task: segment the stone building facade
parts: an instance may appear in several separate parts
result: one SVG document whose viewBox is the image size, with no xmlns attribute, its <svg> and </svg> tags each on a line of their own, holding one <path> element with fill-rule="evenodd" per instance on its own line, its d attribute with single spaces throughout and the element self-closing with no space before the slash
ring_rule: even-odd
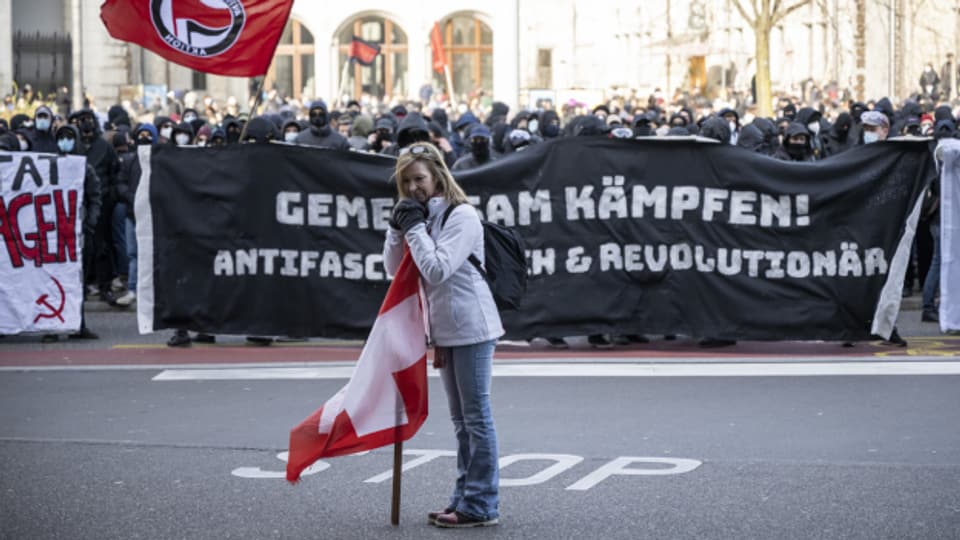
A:
<svg viewBox="0 0 960 540">
<path fill-rule="evenodd" d="M 381 99 L 417 97 L 427 83 L 437 92 L 447 91 L 448 78 L 431 70 L 430 33 L 438 23 L 451 68 L 449 81 L 458 97 L 482 94 L 515 105 L 531 104 L 538 99 L 598 101 L 617 89 L 636 89 L 639 95 L 681 88 L 713 93 L 723 86 L 748 90 L 754 69 L 754 34 L 731 0 L 441 0 L 354 1 L 337 3 L 297 0 L 265 85 L 304 100 L 362 93 Z M 929 61 L 939 70 L 948 53 L 960 50 L 960 4 L 955 0 L 814 0 L 785 19 L 770 35 L 773 89 L 797 93 L 809 78 L 822 83 L 833 80 L 862 99 L 890 95 L 902 98 L 915 91 L 921 69 Z M 99 0 L 0 0 L 0 37 L 0 72 L 0 88 L 8 89 L 13 81 L 30 82 L 40 90 L 51 81 L 74 88 L 84 87 L 100 107 L 148 91 L 196 89 L 216 97 L 236 96 L 243 103 L 251 90 L 250 80 L 203 75 L 171 64 L 138 47 L 110 39 L 99 18 Z M 345 64 L 347 47 L 353 35 L 380 44 L 383 52 L 371 68 Z"/>
</svg>

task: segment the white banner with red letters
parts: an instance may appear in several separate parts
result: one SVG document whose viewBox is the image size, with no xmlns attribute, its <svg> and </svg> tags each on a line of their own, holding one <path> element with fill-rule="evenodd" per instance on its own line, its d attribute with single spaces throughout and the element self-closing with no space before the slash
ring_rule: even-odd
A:
<svg viewBox="0 0 960 540">
<path fill-rule="evenodd" d="M 81 323 L 81 302 L 83 298 L 82 259 L 84 181 L 86 168 L 86 158 L 79 156 L 59 156 L 51 154 L 0 152 L 0 334 L 6 335 L 27 332 L 64 333 L 79 330 Z"/>
</svg>

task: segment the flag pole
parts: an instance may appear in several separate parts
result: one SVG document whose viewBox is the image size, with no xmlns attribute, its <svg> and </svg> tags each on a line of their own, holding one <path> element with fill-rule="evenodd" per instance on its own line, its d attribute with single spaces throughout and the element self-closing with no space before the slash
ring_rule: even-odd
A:
<svg viewBox="0 0 960 540">
<path fill-rule="evenodd" d="M 451 105 L 452 106 L 456 106 L 453 90 L 452 78 L 448 64 L 444 63 L 443 70 L 444 68 L 445 79 L 447 87 L 448 99 Z"/>
<path fill-rule="evenodd" d="M 391 524 L 399 527 L 400 517 L 401 475 L 402 475 L 402 445 L 403 447 L 401 423 L 402 421 L 402 407 L 404 406 L 402 397 L 398 392 L 395 405 L 395 432 L 394 455 L 392 483 L 391 518 Z"/>
<path fill-rule="evenodd" d="M 247 127 L 252 119 L 256 116 L 257 110 L 260 104 L 267 73 L 265 73 L 262 77 L 257 90 L 254 102 L 247 120 L 243 126 L 240 137 L 240 143 L 244 140 L 245 135 L 247 131 Z"/>
<path fill-rule="evenodd" d="M 341 71 L 340 83 L 338 88 L 338 92 L 334 103 L 338 103 L 340 107 L 345 105 L 342 100 L 342 98 L 344 91 L 347 75 L 348 66 L 349 66 L 351 62 L 351 58 L 348 56 L 347 60 L 344 63 L 343 67 Z"/>
</svg>

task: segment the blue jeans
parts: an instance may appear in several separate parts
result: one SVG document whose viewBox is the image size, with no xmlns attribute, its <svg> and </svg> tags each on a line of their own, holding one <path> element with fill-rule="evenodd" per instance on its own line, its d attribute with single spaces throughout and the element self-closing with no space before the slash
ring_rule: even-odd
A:
<svg viewBox="0 0 960 540">
<path fill-rule="evenodd" d="M 137 244 L 135 224 L 133 220 L 126 218 L 125 223 L 126 254 L 128 259 L 128 281 L 127 286 L 130 291 L 136 293 L 137 279 Z"/>
<path fill-rule="evenodd" d="M 117 275 L 128 275 L 128 260 L 125 229 L 127 204 L 123 202 L 119 202 L 114 206 L 111 218 L 111 224 L 113 244 L 113 249 L 115 256 L 116 266 L 115 270 Z"/>
<path fill-rule="evenodd" d="M 490 403 L 492 361 L 495 344 L 494 340 L 476 344 L 450 348 L 451 353 L 444 368 L 439 370 L 447 395 L 450 412 L 457 440 L 457 464 L 458 474 L 449 506 L 473 518 L 490 519 L 499 518 L 499 474 L 497 438 Z"/>
<path fill-rule="evenodd" d="M 930 223 L 930 231 L 934 240 L 932 257 L 928 272 L 923 284 L 922 303 L 922 308 L 924 312 L 936 312 L 935 301 L 936 296 L 939 290 L 941 249 L 940 240 L 940 228 L 939 223 Z"/>
</svg>

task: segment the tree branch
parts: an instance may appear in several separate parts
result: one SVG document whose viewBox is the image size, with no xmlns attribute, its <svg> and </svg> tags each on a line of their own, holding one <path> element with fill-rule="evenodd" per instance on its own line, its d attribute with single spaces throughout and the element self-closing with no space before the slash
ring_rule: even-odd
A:
<svg viewBox="0 0 960 540">
<path fill-rule="evenodd" d="M 741 4 L 741 0 L 732 0 L 733 3 L 737 10 L 746 22 L 752 27 L 754 26 L 754 20 L 751 19 Z"/>
<path fill-rule="evenodd" d="M 792 5 L 781 10 L 780 12 L 772 14 L 772 25 L 776 25 L 778 23 L 791 13 L 804 6 L 809 4 L 812 0 L 800 0 Z"/>
</svg>

